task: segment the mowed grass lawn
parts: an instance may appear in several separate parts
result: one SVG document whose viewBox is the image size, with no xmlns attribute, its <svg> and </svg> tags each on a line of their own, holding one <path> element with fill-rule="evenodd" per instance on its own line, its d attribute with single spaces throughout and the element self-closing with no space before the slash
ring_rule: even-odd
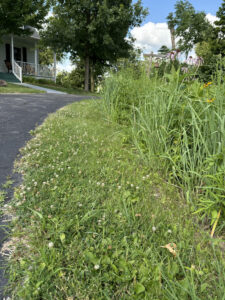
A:
<svg viewBox="0 0 225 300">
<path fill-rule="evenodd" d="M 162 174 L 155 174 L 149 165 L 142 161 L 127 138 L 126 128 L 108 122 L 102 113 L 101 100 L 80 102 L 70 105 L 49 116 L 42 126 L 35 130 L 33 139 L 22 149 L 22 157 L 15 167 L 23 176 L 23 183 L 15 190 L 15 197 L 9 208 L 14 217 L 12 223 L 12 239 L 16 247 L 11 257 L 9 266 L 10 282 L 13 299 L 66 299 L 124 299 L 224 299 L 225 267 L 221 241 L 217 239 L 210 239 L 209 233 L 203 230 L 204 225 L 190 212 L 190 208 L 182 198 L 179 190 L 167 183 Z"/>
<path fill-rule="evenodd" d="M 92 96 L 96 95 L 95 93 L 87 92 L 86 93 L 83 89 L 67 87 L 63 87 L 53 83 L 51 84 L 39 83 L 35 83 L 33 84 L 42 87 L 59 91 L 68 93 L 69 94 L 84 95 L 89 96 L 94 95 Z"/>
<path fill-rule="evenodd" d="M 85 93 L 84 89 L 74 87 L 64 87 L 58 84 L 51 80 L 39 79 L 38 79 L 31 77 L 24 77 L 24 82 L 25 82 L 38 86 L 42 87 L 59 91 L 69 93 L 67 94 L 85 95 L 89 96 L 92 95 L 96 95 L 96 93 L 86 92 Z"/>
<path fill-rule="evenodd" d="M 8 83 L 6 87 L 0 87 L 0 94 L 11 93 L 46 93 L 43 91 L 41 91 L 29 88 L 22 86 L 16 84 Z"/>
</svg>

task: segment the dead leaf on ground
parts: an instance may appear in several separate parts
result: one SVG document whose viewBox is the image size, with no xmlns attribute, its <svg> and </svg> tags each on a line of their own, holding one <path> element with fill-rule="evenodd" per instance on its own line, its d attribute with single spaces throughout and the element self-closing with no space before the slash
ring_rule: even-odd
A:
<svg viewBox="0 0 225 300">
<path fill-rule="evenodd" d="M 175 243 L 170 243 L 164 246 L 161 246 L 161 248 L 165 248 L 169 250 L 169 252 L 173 254 L 175 258 L 177 255 L 176 249 L 177 247 Z"/>
</svg>

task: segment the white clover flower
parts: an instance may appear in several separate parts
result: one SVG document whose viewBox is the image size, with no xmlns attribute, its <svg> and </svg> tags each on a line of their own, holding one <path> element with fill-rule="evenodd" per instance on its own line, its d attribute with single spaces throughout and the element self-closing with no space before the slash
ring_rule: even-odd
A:
<svg viewBox="0 0 225 300">
<path fill-rule="evenodd" d="M 118 189 L 121 189 L 121 186 L 118 186 Z"/>
<path fill-rule="evenodd" d="M 152 228 L 153 233 L 154 232 L 156 231 L 156 227 L 154 225 Z"/>
<path fill-rule="evenodd" d="M 99 265 L 95 265 L 94 268 L 96 270 L 97 270 L 101 267 Z"/>
<path fill-rule="evenodd" d="M 169 233 L 171 234 L 172 232 L 173 231 L 169 229 L 168 232 Z"/>
<path fill-rule="evenodd" d="M 136 189 L 138 190 L 139 188 L 137 185 Z"/>
<path fill-rule="evenodd" d="M 106 185 L 103 183 L 100 185 L 103 187 Z"/>
<path fill-rule="evenodd" d="M 100 182 L 97 182 L 98 187 L 100 184 Z"/>
<path fill-rule="evenodd" d="M 49 242 L 48 246 L 50 249 L 54 247 L 54 243 L 53 242 Z"/>
<path fill-rule="evenodd" d="M 135 185 L 132 184 L 129 186 L 133 187 Z"/>
</svg>

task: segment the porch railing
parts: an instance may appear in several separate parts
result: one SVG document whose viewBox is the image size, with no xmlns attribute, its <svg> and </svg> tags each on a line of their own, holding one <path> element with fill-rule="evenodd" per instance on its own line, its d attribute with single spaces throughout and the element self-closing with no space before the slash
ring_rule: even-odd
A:
<svg viewBox="0 0 225 300">
<path fill-rule="evenodd" d="M 20 65 L 22 69 L 22 74 L 26 76 L 33 76 L 47 78 L 54 78 L 55 74 L 55 71 L 53 66 L 42 65 L 33 63 L 29 63 L 25 62 L 17 61 L 18 65 Z"/>
<path fill-rule="evenodd" d="M 22 67 L 20 67 L 18 63 L 15 61 L 13 61 L 12 66 L 12 71 L 13 73 L 20 82 L 22 82 Z"/>
</svg>

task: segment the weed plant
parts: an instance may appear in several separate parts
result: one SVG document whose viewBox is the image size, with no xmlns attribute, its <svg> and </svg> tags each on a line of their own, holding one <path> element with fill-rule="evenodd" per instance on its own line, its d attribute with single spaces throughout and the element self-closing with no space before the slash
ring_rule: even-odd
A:
<svg viewBox="0 0 225 300">
<path fill-rule="evenodd" d="M 9 207 L 13 216 L 11 241 L 15 248 L 10 250 L 11 255 L 9 269 L 12 299 L 36 300 L 107 299 L 144 299 L 148 300 L 189 299 L 224 299 L 225 266 L 220 249 L 223 245 L 220 240 L 211 239 L 198 225 L 188 206 L 176 190 L 155 173 L 151 172 L 149 166 L 127 142 L 123 135 L 127 132 L 126 127 L 107 122 L 99 109 L 101 101 L 93 102 L 88 101 L 71 105 L 50 116 L 34 133 L 34 137 L 22 150 L 23 157 L 16 164 L 17 170 L 23 174 L 23 183 L 16 188 L 14 200 Z"/>
<path fill-rule="evenodd" d="M 105 82 L 104 106 L 109 118 L 127 125 L 130 130 L 132 139 L 142 156 L 164 173 L 166 179 L 181 186 L 188 202 L 192 204 L 193 211 L 201 212 L 201 216 L 206 216 L 211 218 L 213 224 L 221 214 L 224 221 L 225 213 L 225 103 L 224 99 L 225 91 L 225 86 L 221 71 L 218 71 L 212 82 L 202 83 L 189 74 L 181 74 L 180 70 L 173 69 L 171 73 L 165 74 L 163 78 L 159 78 L 157 74 L 153 77 L 148 78 L 144 69 L 139 75 L 131 67 L 111 75 Z M 224 222 L 220 221 L 220 229 L 224 228 Z"/>
</svg>

